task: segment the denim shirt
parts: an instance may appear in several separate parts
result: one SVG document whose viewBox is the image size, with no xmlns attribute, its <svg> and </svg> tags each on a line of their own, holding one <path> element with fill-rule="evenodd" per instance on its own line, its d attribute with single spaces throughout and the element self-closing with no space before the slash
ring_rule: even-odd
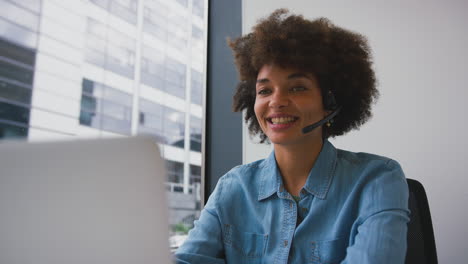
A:
<svg viewBox="0 0 468 264">
<path fill-rule="evenodd" d="M 399 164 L 391 159 L 366 153 L 354 153 L 337 149 L 329 142 L 325 141 L 322 149 L 300 193 L 300 199 L 297 203 L 284 188 L 282 178 L 276 163 L 274 152 L 266 159 L 240 166 L 234 168 L 221 178 L 185 243 L 179 248 L 175 255 L 177 263 L 198 263 L 202 264 L 219 263 L 315 263 L 392 264 L 405 263 L 407 223 L 409 219 L 408 200 L 408 189 L 405 177 Z"/>
</svg>

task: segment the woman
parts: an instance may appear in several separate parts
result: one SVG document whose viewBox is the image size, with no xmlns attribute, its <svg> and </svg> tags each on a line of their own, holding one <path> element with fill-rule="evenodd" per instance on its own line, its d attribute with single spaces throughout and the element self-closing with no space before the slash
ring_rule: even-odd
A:
<svg viewBox="0 0 468 264">
<path fill-rule="evenodd" d="M 230 42 L 241 78 L 234 97 L 234 111 L 245 110 L 250 132 L 273 144 L 274 150 L 268 158 L 234 168 L 221 178 L 184 245 L 176 253 L 177 263 L 356 263 L 363 264 L 404 263 L 406 247 L 406 235 L 409 212 L 407 208 L 408 192 L 404 175 L 398 163 L 385 157 L 364 153 L 353 153 L 335 148 L 326 138 L 341 135 L 362 125 L 371 116 L 370 107 L 377 96 L 375 76 L 371 66 L 370 50 L 364 37 L 336 26 L 326 19 L 310 21 L 300 16 L 288 15 L 287 10 L 280 9 L 258 23 L 250 34 Z"/>
</svg>

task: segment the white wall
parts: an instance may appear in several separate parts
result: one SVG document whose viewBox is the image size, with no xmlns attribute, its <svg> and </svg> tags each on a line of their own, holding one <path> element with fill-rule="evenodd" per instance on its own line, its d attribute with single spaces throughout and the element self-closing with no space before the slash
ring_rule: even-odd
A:
<svg viewBox="0 0 468 264">
<path fill-rule="evenodd" d="M 466 253 L 468 241 L 468 174 L 464 163 L 468 161 L 468 127 L 467 122 L 468 108 L 467 104 L 468 94 L 468 17 L 465 13 L 468 9 L 468 1 L 408 1 L 404 0 L 388 1 L 361 0 L 357 1 L 318 1 L 297 0 L 293 1 L 265 0 L 255 1 L 243 1 L 243 23 L 244 33 L 249 32 L 257 19 L 263 17 L 279 7 L 286 7 L 309 18 L 328 17 L 337 25 L 359 32 L 367 36 L 373 50 L 375 65 L 381 96 L 374 108 L 374 117 L 358 131 L 354 131 L 332 141 L 337 147 L 354 151 L 370 152 L 391 157 L 399 161 L 403 167 L 407 177 L 416 179 L 422 182 L 426 189 L 431 209 L 440 263 L 466 263 Z M 244 162 L 249 162 L 264 157 L 272 148 L 250 143 L 246 132 L 244 134 Z"/>
</svg>

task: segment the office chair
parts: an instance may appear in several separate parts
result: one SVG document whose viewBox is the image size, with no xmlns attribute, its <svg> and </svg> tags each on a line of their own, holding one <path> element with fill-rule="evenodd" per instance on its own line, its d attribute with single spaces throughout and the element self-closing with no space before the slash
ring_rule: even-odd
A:
<svg viewBox="0 0 468 264">
<path fill-rule="evenodd" d="M 408 224 L 407 245 L 406 264 L 436 264 L 438 263 L 432 223 L 427 197 L 423 185 L 418 181 L 411 179 L 407 179 L 409 190 L 409 198 L 408 205 L 411 212 L 410 221 Z"/>
</svg>

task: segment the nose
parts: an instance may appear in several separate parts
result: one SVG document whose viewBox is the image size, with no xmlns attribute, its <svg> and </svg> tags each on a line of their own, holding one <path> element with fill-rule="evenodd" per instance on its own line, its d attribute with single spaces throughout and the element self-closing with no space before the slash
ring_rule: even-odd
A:
<svg viewBox="0 0 468 264">
<path fill-rule="evenodd" d="M 269 106 L 272 108 L 281 108 L 285 107 L 289 105 L 289 98 L 287 94 L 281 91 L 275 91 L 270 98 Z"/>
</svg>

